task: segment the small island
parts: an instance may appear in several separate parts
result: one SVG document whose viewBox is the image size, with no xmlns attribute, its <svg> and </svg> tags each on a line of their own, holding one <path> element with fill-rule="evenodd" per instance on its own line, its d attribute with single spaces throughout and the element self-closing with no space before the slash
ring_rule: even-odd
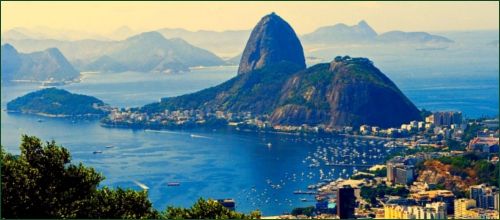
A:
<svg viewBox="0 0 500 220">
<path fill-rule="evenodd" d="M 49 117 L 96 117 L 98 118 L 107 115 L 111 108 L 102 101 L 94 97 L 78 94 L 74 94 L 62 89 L 52 88 L 47 88 L 41 90 L 29 93 L 21 97 L 19 97 L 7 103 L 7 111 L 13 113 L 34 114 Z"/>
</svg>

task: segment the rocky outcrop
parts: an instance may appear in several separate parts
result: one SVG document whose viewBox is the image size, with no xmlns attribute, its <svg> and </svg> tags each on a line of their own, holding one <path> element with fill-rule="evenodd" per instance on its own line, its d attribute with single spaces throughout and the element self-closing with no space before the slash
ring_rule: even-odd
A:
<svg viewBox="0 0 500 220">
<path fill-rule="evenodd" d="M 290 25 L 280 17 L 274 13 L 272 13 L 263 17 L 253 30 L 247 43 L 239 65 L 238 74 L 248 73 L 254 70 L 263 68 L 267 66 L 282 62 L 288 62 L 296 65 L 302 69 L 306 67 L 305 63 L 305 59 L 302 46 L 296 34 Z"/>
<path fill-rule="evenodd" d="M 181 96 L 163 99 L 159 102 L 144 106 L 139 110 L 145 112 L 160 112 L 166 110 L 196 109 L 208 111 L 250 112 L 259 115 L 270 115 L 271 123 L 285 125 L 323 125 L 331 127 L 348 126 L 358 126 L 364 124 L 383 127 L 399 126 L 412 120 L 421 120 L 420 112 L 397 87 L 394 83 L 375 67 L 371 61 L 365 58 L 338 57 L 330 63 L 319 64 L 305 69 L 304 57 L 301 46 L 290 26 L 275 14 L 264 16 L 252 33 L 240 63 L 239 74 L 235 77 L 217 86 L 194 93 Z"/>
<path fill-rule="evenodd" d="M 323 124 L 334 127 L 341 126 L 358 126 L 364 124 L 386 127 L 398 126 L 409 121 L 421 119 L 419 111 L 397 87 L 394 83 L 375 67 L 370 60 L 363 58 L 338 57 L 329 64 L 320 64 L 298 73 L 291 77 L 283 87 L 278 107 L 271 115 L 271 121 L 277 124 L 290 124 L 294 125 L 309 124 Z"/>
</svg>

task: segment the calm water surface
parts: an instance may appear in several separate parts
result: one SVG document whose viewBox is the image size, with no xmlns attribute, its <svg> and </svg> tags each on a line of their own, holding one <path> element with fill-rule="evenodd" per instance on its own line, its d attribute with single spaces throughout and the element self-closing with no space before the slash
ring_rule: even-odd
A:
<svg viewBox="0 0 500 220">
<path fill-rule="evenodd" d="M 320 160 L 320 166 L 310 168 L 311 158 L 325 158 L 334 162 L 351 161 L 369 164 L 381 162 L 390 149 L 385 149 L 378 143 L 333 137 L 328 139 L 300 138 L 295 136 L 234 132 L 224 130 L 152 131 L 102 128 L 97 121 L 42 118 L 43 122 L 36 122 L 41 117 L 6 113 L 1 111 L 1 143 L 9 152 L 19 153 L 18 145 L 21 134 L 35 135 L 45 140 L 53 139 L 70 149 L 74 162 L 82 162 L 103 173 L 106 178 L 102 185 L 140 189 L 135 182 L 143 183 L 149 187 L 149 195 L 155 207 L 162 210 L 168 205 L 189 206 L 198 198 L 234 198 L 237 203 L 237 210 L 247 212 L 258 208 L 267 216 L 289 211 L 292 207 L 312 205 L 312 202 L 302 202 L 300 198 L 313 199 L 313 197 L 293 194 L 294 190 L 307 190 L 307 185 L 319 182 L 321 169 L 326 178 L 345 178 L 353 172 L 353 167 L 330 167 Z M 92 95 L 114 106 L 139 106 L 156 101 L 162 97 L 179 95 L 216 85 L 234 76 L 237 67 L 215 67 L 182 74 L 168 75 L 130 72 L 105 74 L 87 74 L 82 82 L 61 87 L 73 92 Z M 480 76 L 442 77 L 430 77 L 394 76 L 393 80 L 400 88 L 418 107 L 433 110 L 461 110 L 468 117 L 491 116 L 498 115 L 498 69 L 491 68 L 488 73 Z M 37 84 L 14 84 L 1 86 L 1 106 L 4 111 L 7 102 L 26 93 L 39 89 Z M 181 182 L 179 187 L 168 187 L 167 182 Z M 99 149 L 103 154 L 92 154 Z M 111 144 L 114 148 L 105 148 Z"/>
</svg>

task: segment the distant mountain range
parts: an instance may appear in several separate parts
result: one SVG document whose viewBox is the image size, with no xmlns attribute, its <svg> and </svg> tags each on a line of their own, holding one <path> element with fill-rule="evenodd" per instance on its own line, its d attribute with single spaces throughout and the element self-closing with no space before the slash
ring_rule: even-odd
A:
<svg viewBox="0 0 500 220">
<path fill-rule="evenodd" d="M 115 48 L 93 62 L 83 67 L 82 69 L 92 71 L 123 71 L 123 69 L 135 71 L 148 72 L 169 72 L 188 71 L 189 67 L 198 66 L 211 66 L 225 64 L 220 58 L 208 51 L 200 48 L 195 47 L 183 40 L 178 38 L 169 40 L 165 38 L 159 32 L 146 32 L 115 43 L 109 46 Z M 99 69 L 99 67 L 104 67 L 104 69 Z M 92 67 L 98 67 L 95 69 Z"/>
<path fill-rule="evenodd" d="M 57 48 L 50 48 L 43 51 L 35 52 L 26 54 L 20 53 L 10 44 L 1 45 L 1 64 L 2 80 L 8 81 L 15 80 L 40 81 L 64 81 L 73 80 L 79 77 L 80 73 L 72 66 Z"/>
<path fill-rule="evenodd" d="M 39 40 L 48 39 L 53 39 L 65 41 L 71 41 L 88 39 L 101 40 L 111 40 L 98 34 L 97 34 L 80 31 L 64 29 L 57 29 L 46 27 L 37 26 L 39 27 L 27 28 L 19 27 L 13 28 L 9 30 L 2 33 L 2 40 L 12 40 L 35 39 Z"/>
<path fill-rule="evenodd" d="M 414 32 L 392 31 L 380 34 L 380 35 L 375 32 L 373 28 L 369 26 L 367 22 L 361 20 L 357 25 L 349 26 L 342 23 L 330 26 L 321 27 L 311 33 L 303 35 L 301 38 L 304 44 L 338 44 L 353 43 L 357 44 L 392 43 L 418 44 L 435 43 L 453 43 L 453 41 L 445 37 L 434 35 L 424 32 Z"/>
<path fill-rule="evenodd" d="M 352 26 L 348 26 L 342 23 L 337 24 L 332 26 L 327 26 L 321 27 L 317 29 L 313 32 L 302 36 L 301 39 L 304 43 L 338 43 L 353 42 L 362 43 L 371 42 L 377 37 L 377 33 L 364 21 L 360 21 L 357 25 Z"/>
<path fill-rule="evenodd" d="M 180 38 L 185 40 L 191 44 L 211 51 L 222 57 L 231 57 L 242 52 L 244 48 L 246 42 L 250 33 L 250 30 L 232 30 L 219 32 L 215 31 L 208 31 L 204 30 L 194 31 L 189 31 L 184 29 L 178 28 L 174 29 L 170 28 L 164 28 L 158 30 L 164 37 L 169 38 Z"/>
<path fill-rule="evenodd" d="M 289 125 L 323 125 L 332 127 L 343 126 L 358 126 L 364 124 L 386 127 L 396 126 L 414 120 L 421 120 L 420 112 L 415 106 L 397 87 L 394 83 L 375 67 L 371 61 L 365 58 L 338 57 L 330 63 L 319 64 L 306 69 L 305 60 L 302 46 L 297 36 L 289 24 L 275 13 L 264 16 L 252 31 L 242 56 L 237 76 L 217 86 L 193 93 L 176 97 L 164 98 L 159 102 L 143 106 L 139 111 L 151 113 L 162 112 L 167 109 L 172 110 L 186 110 L 195 109 L 209 111 L 249 112 L 259 115 L 269 115 L 272 124 Z"/>
<path fill-rule="evenodd" d="M 113 72 L 129 70 L 132 71 L 151 72 L 170 72 L 187 71 L 189 67 L 223 65 L 224 61 L 209 51 L 193 46 L 181 39 L 167 39 L 157 32 L 145 32 L 120 41 L 81 40 L 77 41 L 45 40 L 30 39 L 14 40 L 9 40 L 15 47 L 23 51 L 35 51 L 53 47 L 58 48 L 63 52 L 74 65 L 78 69 L 82 71 L 94 71 Z"/>
<path fill-rule="evenodd" d="M 126 26 L 123 26 L 111 32 L 106 36 L 75 31 L 65 31 L 41 27 L 33 29 L 19 28 L 15 28 L 7 31 L 2 34 L 2 43 L 10 43 L 18 48 L 22 51 L 27 52 L 43 50 L 50 47 L 58 47 L 77 67 L 79 62 L 85 63 L 89 58 L 96 59 L 103 55 L 107 55 L 108 46 L 117 40 L 123 40 L 139 33 Z M 424 32 L 413 32 L 391 31 L 385 33 L 379 34 L 365 21 L 361 21 L 357 24 L 351 26 L 341 23 L 330 26 L 321 27 L 310 33 L 299 36 L 305 47 L 316 44 L 386 44 L 390 43 L 407 44 L 446 44 L 454 42 L 446 37 L 435 35 Z M 208 30 L 191 31 L 180 28 L 163 28 L 155 31 L 161 33 L 166 39 L 180 38 L 193 45 L 208 50 L 233 63 L 230 59 L 240 54 L 243 50 L 251 30 L 208 31 Z"/>
</svg>

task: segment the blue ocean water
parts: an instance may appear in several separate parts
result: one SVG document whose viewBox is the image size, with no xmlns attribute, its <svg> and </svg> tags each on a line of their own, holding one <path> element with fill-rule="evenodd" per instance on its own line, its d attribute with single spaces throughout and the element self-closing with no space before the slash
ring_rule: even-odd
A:
<svg viewBox="0 0 500 220">
<path fill-rule="evenodd" d="M 292 207 L 312 205 L 312 201 L 302 203 L 301 198 L 312 199 L 312 197 L 292 194 L 296 190 L 307 190 L 307 186 L 319 182 L 320 168 L 328 178 L 345 178 L 354 171 L 354 167 L 330 167 L 321 162 L 319 167 L 309 167 L 312 163 L 307 157 L 323 156 L 329 160 L 372 164 L 383 161 L 386 154 L 393 149 L 383 148 L 383 143 L 333 137 L 328 139 L 304 138 L 288 135 L 236 132 L 224 130 L 154 131 L 102 128 L 96 120 L 71 121 L 73 120 L 14 114 L 7 114 L 4 110 L 8 101 L 40 88 L 34 84 L 2 84 L 1 89 L 1 145 L 10 152 L 17 153 L 21 134 L 35 135 L 44 140 L 55 140 L 70 150 L 74 162 L 82 162 L 107 176 L 102 185 L 114 187 L 129 187 L 140 190 L 135 181 L 149 186 L 149 195 L 155 207 L 162 210 L 168 205 L 189 206 L 200 197 L 209 198 L 235 198 L 238 211 L 247 212 L 258 208 L 266 215 L 273 215 L 291 211 Z M 497 116 L 499 107 L 498 48 L 485 48 L 482 52 L 497 58 L 476 59 L 466 63 L 462 56 L 442 58 L 443 51 L 412 51 L 399 62 L 393 62 L 394 55 L 387 51 L 385 57 L 374 52 L 373 59 L 378 67 L 390 77 L 417 107 L 432 110 L 460 110 L 468 117 Z M 114 106 L 126 107 L 139 106 L 156 101 L 162 97 L 180 95 L 216 85 L 236 75 L 236 67 L 215 67 L 191 71 L 187 73 L 170 75 L 132 72 L 101 74 L 86 74 L 82 82 L 61 87 L 72 92 L 94 96 Z M 181 182 L 179 187 L 168 187 L 167 182 Z M 92 154 L 99 149 L 103 154 Z"/>
</svg>

